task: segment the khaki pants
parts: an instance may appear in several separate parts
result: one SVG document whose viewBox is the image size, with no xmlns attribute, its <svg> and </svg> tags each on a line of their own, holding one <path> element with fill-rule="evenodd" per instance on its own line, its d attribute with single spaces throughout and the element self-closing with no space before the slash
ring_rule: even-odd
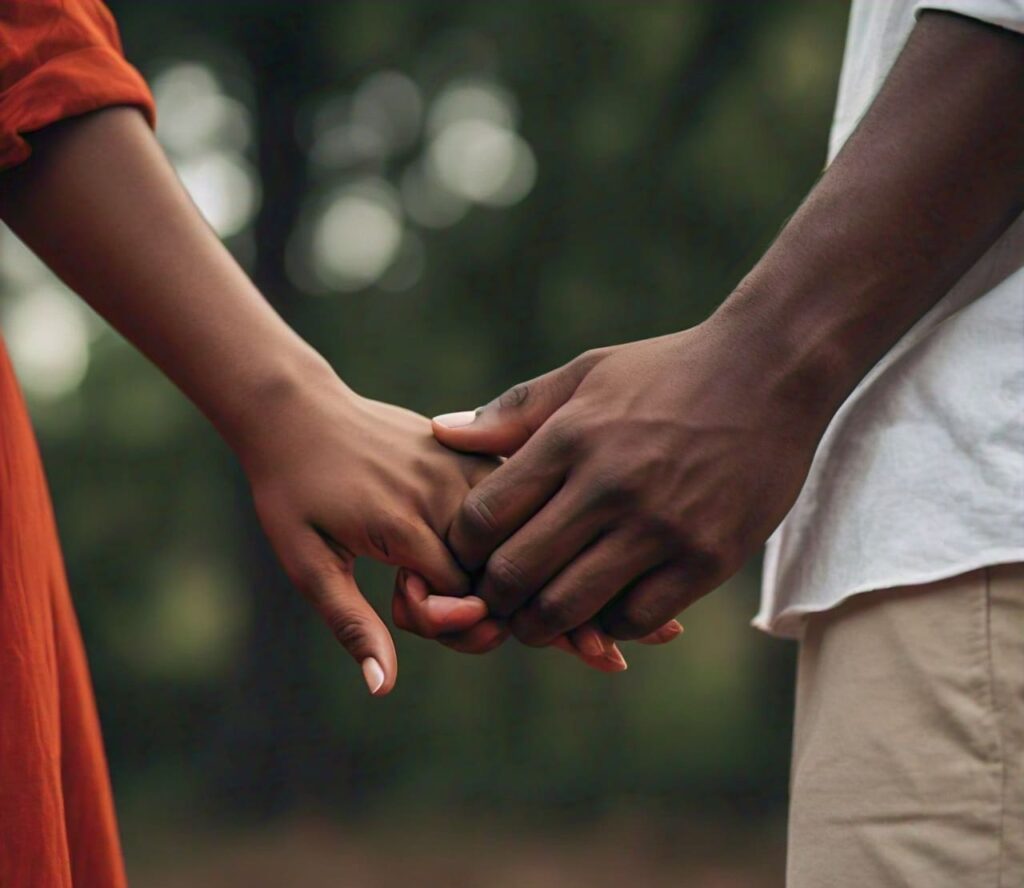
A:
<svg viewBox="0 0 1024 888">
<path fill-rule="evenodd" d="M 1024 564 L 989 567 L 933 584 L 863 594 L 809 620 L 799 659 L 787 874 L 787 888 L 1024 888 Z"/>
</svg>

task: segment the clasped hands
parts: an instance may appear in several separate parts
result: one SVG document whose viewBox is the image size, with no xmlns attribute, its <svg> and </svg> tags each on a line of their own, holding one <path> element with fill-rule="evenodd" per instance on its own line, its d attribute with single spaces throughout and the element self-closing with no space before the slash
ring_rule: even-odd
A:
<svg viewBox="0 0 1024 888">
<path fill-rule="evenodd" d="M 364 555 L 399 566 L 393 603 L 395 625 L 463 652 L 489 652 L 511 635 L 530 646 L 555 645 L 608 672 L 626 668 L 614 640 L 670 641 L 682 631 L 674 617 L 737 570 L 784 516 L 801 487 L 822 425 L 789 406 L 786 382 L 763 370 L 771 362 L 734 358 L 747 342 L 714 318 L 682 333 L 587 352 L 561 368 L 514 387 L 480 410 L 437 417 L 432 426 L 413 412 L 357 397 L 336 378 L 310 387 L 316 394 L 275 415 L 275 427 L 286 429 L 283 448 L 259 448 L 259 458 L 247 465 L 262 522 L 287 572 L 360 664 L 372 693 L 388 693 L 398 673 L 393 642 L 383 623 L 360 594 L 351 571 L 354 558 Z"/>
</svg>

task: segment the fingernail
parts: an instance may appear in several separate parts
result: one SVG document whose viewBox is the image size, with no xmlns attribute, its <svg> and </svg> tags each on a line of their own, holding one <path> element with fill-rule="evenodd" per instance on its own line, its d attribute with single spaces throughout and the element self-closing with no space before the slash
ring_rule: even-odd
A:
<svg viewBox="0 0 1024 888">
<path fill-rule="evenodd" d="M 363 676 L 371 694 L 375 695 L 383 685 L 385 681 L 385 675 L 383 670 L 378 661 L 373 657 L 368 657 L 362 661 L 361 665 Z"/>
<path fill-rule="evenodd" d="M 621 653 L 616 644 L 612 638 L 597 630 L 594 630 L 594 636 L 601 648 L 601 653 L 610 659 L 617 657 L 621 658 Z"/>
<path fill-rule="evenodd" d="M 600 657 L 605 656 L 606 652 L 604 647 L 598 634 L 592 630 L 584 630 L 577 633 L 576 640 L 576 644 L 579 649 L 584 655 L 592 657 Z"/>
<path fill-rule="evenodd" d="M 477 412 L 472 410 L 444 414 L 434 417 L 433 421 L 448 428 L 460 428 L 470 425 L 476 418 Z"/>
<path fill-rule="evenodd" d="M 613 642 L 611 646 L 611 651 L 606 651 L 604 656 L 607 661 L 613 664 L 621 671 L 628 669 L 628 664 L 621 652 Z"/>
</svg>

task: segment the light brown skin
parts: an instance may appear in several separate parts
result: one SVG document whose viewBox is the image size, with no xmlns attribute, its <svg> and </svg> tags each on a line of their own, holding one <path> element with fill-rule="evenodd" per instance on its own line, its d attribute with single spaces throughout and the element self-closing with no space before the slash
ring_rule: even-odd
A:
<svg viewBox="0 0 1024 888">
<path fill-rule="evenodd" d="M 469 592 L 466 577 L 444 546 L 443 535 L 460 500 L 495 465 L 492 459 L 457 455 L 435 443 L 425 417 L 357 396 L 273 311 L 199 215 L 137 110 L 116 107 L 52 126 L 32 137 L 34 155 L 23 165 L 0 175 L 0 216 L 63 279 L 147 355 L 201 408 L 239 457 L 247 473 L 261 522 L 286 572 L 357 661 L 373 656 L 383 669 L 382 695 L 393 687 L 397 671 L 395 648 L 386 627 L 357 589 L 352 570 L 354 558 L 364 555 L 416 569 L 438 590 L 454 596 Z M 479 620 L 481 604 L 473 597 L 433 610 L 451 626 Z"/>
<path fill-rule="evenodd" d="M 616 639 L 640 638 L 719 585 L 761 546 L 795 501 L 824 428 L 861 378 L 930 307 L 934 305 L 1024 209 L 1024 37 L 956 15 L 924 12 L 880 94 L 850 140 L 759 263 L 712 317 L 692 330 L 586 353 L 562 368 L 514 388 L 479 411 L 474 422 L 458 429 L 434 423 L 437 439 L 459 451 L 512 456 L 469 493 L 447 538 L 461 565 L 480 574 L 474 589 L 491 611 L 483 626 L 508 624 L 519 639 L 535 646 L 595 621 Z M 478 627 L 447 642 L 472 651 Z"/>
<path fill-rule="evenodd" d="M 117 107 L 63 122 L 32 136 L 34 155 L 23 165 L 0 175 L 0 216 L 66 282 L 154 362 L 198 405 L 236 453 L 248 475 L 260 521 L 289 577 L 359 664 L 372 657 L 381 668 L 367 672 L 367 682 L 377 696 L 391 691 L 398 671 L 394 643 L 385 625 L 362 596 L 353 577 L 353 560 L 363 555 L 417 572 L 437 594 L 421 594 L 415 602 L 439 633 L 475 627 L 487 610 L 470 592 L 468 577 L 447 550 L 443 537 L 466 494 L 498 464 L 493 458 L 460 455 L 434 441 L 428 419 L 409 411 L 361 397 L 345 385 L 328 364 L 280 319 L 199 215 L 137 110 Z M 622 658 L 602 636 L 599 655 L 587 655 L 562 640 L 558 645 L 603 671 Z"/>
</svg>

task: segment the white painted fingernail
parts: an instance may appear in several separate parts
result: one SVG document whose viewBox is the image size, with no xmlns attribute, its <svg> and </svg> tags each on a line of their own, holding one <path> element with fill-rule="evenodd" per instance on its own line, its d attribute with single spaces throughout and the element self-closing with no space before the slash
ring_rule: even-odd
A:
<svg viewBox="0 0 1024 888">
<path fill-rule="evenodd" d="M 477 411 L 460 411 L 441 415 L 434 417 L 434 421 L 443 426 L 450 428 L 460 428 L 469 425 L 476 419 Z"/>
<path fill-rule="evenodd" d="M 598 632 L 588 627 L 584 627 L 577 631 L 575 645 L 584 654 L 591 657 L 602 657 L 606 653 Z"/>
<path fill-rule="evenodd" d="M 611 652 L 605 652 L 605 659 L 619 669 L 619 671 L 624 671 L 628 669 L 628 664 L 618 647 L 613 644 Z"/>
<path fill-rule="evenodd" d="M 362 661 L 361 666 L 364 679 L 369 689 L 370 693 L 375 695 L 383 685 L 385 681 L 385 675 L 383 670 L 378 661 L 373 657 L 368 657 Z"/>
</svg>

